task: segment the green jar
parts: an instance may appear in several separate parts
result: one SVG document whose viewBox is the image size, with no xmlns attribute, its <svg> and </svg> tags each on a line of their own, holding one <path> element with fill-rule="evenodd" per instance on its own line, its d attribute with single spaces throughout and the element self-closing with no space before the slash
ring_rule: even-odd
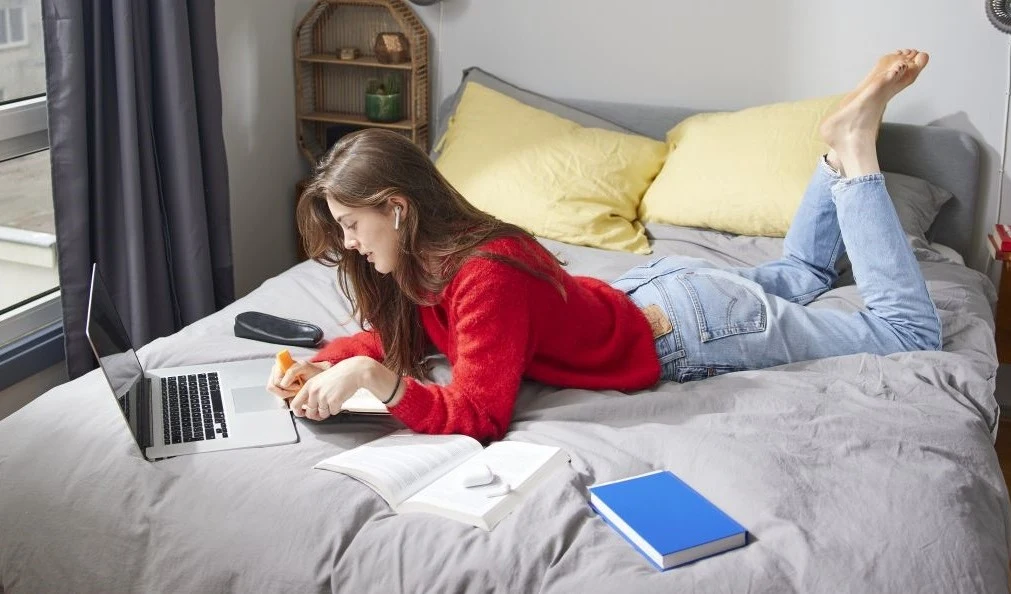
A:
<svg viewBox="0 0 1011 594">
<path fill-rule="evenodd" d="M 365 99 L 366 113 L 367 120 L 386 123 L 402 120 L 401 99 L 401 94 L 374 94 L 366 93 Z"/>
</svg>

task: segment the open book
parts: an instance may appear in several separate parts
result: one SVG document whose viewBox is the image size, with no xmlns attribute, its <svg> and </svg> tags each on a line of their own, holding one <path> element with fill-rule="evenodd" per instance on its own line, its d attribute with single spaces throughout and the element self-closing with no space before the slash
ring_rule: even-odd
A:
<svg viewBox="0 0 1011 594">
<path fill-rule="evenodd" d="M 390 415 L 389 410 L 380 400 L 369 391 L 363 388 L 358 390 L 349 398 L 344 402 L 341 408 L 341 412 L 345 412 L 359 414 L 371 414 Z"/>
<path fill-rule="evenodd" d="M 363 415 L 390 415 L 388 408 L 376 397 L 368 390 L 363 388 L 358 390 L 342 404 L 339 413 L 349 413 Z M 285 406 L 291 406 L 292 398 L 284 400 Z"/>
<path fill-rule="evenodd" d="M 375 491 L 397 512 L 427 512 L 490 530 L 522 502 L 524 496 L 547 477 L 569 463 L 568 455 L 560 448 L 514 441 L 498 441 L 483 449 L 478 441 L 463 435 L 423 435 L 403 430 L 321 461 L 313 467 L 343 473 L 363 482 Z M 496 477 L 490 484 L 474 487 L 464 487 L 464 478 L 484 464 Z M 497 496 L 491 495 L 502 489 L 502 482 L 508 485 L 509 493 Z"/>
</svg>

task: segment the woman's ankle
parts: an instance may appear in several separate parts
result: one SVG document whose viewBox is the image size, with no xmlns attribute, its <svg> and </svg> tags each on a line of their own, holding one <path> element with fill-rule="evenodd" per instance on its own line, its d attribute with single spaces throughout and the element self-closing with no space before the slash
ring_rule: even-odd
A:
<svg viewBox="0 0 1011 594">
<path fill-rule="evenodd" d="M 841 177 L 845 177 L 845 173 L 842 166 L 842 163 L 839 159 L 838 155 L 834 149 L 830 148 L 828 152 L 823 157 L 826 164 L 835 174 Z"/>
</svg>

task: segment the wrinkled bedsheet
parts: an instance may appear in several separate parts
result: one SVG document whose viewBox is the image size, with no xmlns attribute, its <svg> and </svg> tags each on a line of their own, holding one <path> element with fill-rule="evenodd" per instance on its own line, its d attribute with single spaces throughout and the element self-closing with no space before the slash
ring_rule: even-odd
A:
<svg viewBox="0 0 1011 594">
<path fill-rule="evenodd" d="M 150 463 L 141 457 L 98 370 L 53 389 L 0 423 L 0 582 L 4 593 L 45 592 L 619 592 L 1006 592 L 1008 580 L 1008 497 L 993 445 L 999 413 L 994 399 L 993 286 L 986 278 L 920 243 L 913 244 L 943 321 L 944 351 L 877 356 L 855 355 L 730 374 L 688 384 L 664 383 L 634 394 L 566 389 L 525 382 L 507 439 L 557 445 L 569 452 L 571 467 L 542 484 L 526 502 L 489 533 L 433 515 L 393 513 L 378 495 L 347 476 L 311 469 L 315 462 L 399 428 L 395 419 L 340 417 L 321 423 L 297 418 L 297 444 L 187 456 Z M 660 573 L 589 510 L 586 486 L 657 469 L 670 469 L 746 527 L 750 534 L 747 547 Z M 316 322 L 332 337 L 358 330 L 334 284 L 334 271 L 309 261 L 284 272 L 227 308 L 139 350 L 144 365 L 157 367 L 271 356 L 279 347 L 233 337 L 232 320 L 240 311 L 255 310 Z M 655 255 L 683 254 L 730 266 L 750 265 L 778 256 L 782 240 L 738 237 L 700 230 L 651 226 Z M 611 280 L 647 257 L 543 241 L 566 261 L 570 272 Z M 823 295 L 812 307 L 860 308 L 857 288 L 846 284 Z M 452 372 L 443 360 L 436 365 L 435 381 L 447 382 Z M 296 358 L 312 352 L 293 348 Z"/>
</svg>

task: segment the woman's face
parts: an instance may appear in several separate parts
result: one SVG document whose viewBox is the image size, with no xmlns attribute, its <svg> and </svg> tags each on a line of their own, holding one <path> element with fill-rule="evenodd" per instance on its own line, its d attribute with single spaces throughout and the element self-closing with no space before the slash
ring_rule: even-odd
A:
<svg viewBox="0 0 1011 594">
<path fill-rule="evenodd" d="M 381 208 L 354 208 L 345 206 L 331 199 L 327 201 L 331 214 L 342 228 L 345 248 L 356 251 L 367 259 L 380 274 L 387 274 L 393 271 L 399 260 L 399 232 L 395 227 L 396 216 L 395 208 L 390 208 L 388 213 Z M 401 221 L 404 214 L 401 209 Z"/>
</svg>

